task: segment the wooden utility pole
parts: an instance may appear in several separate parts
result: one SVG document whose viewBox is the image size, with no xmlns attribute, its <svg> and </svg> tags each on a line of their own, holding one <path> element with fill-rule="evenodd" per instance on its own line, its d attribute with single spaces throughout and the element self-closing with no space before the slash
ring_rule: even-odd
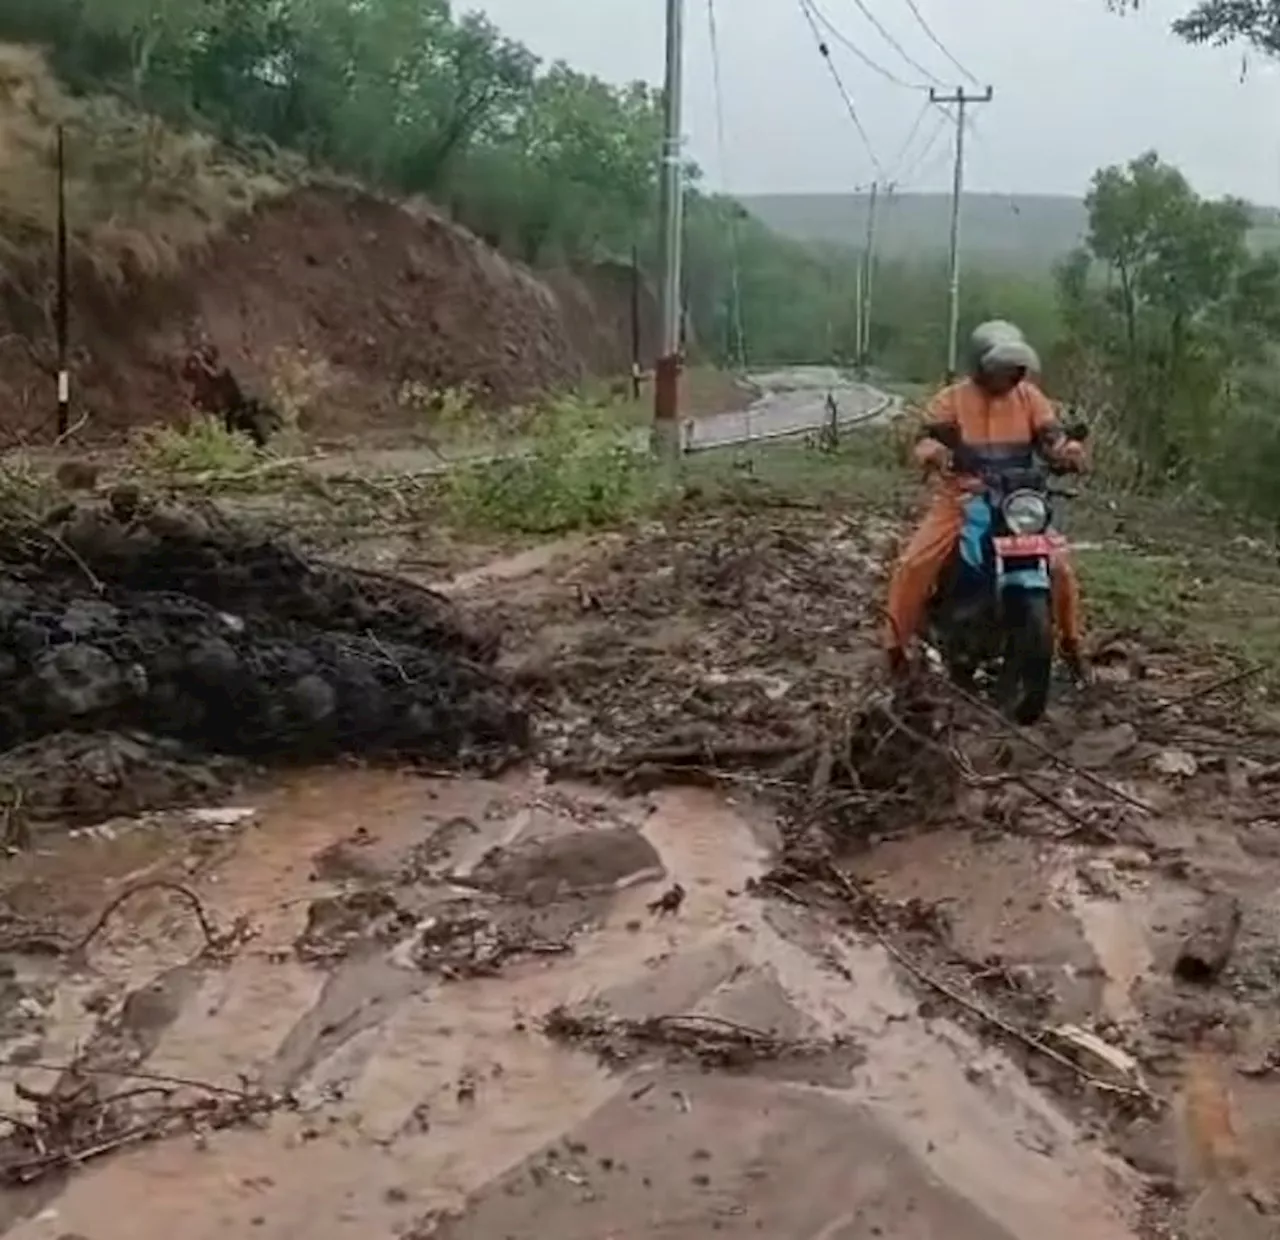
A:
<svg viewBox="0 0 1280 1240">
<path fill-rule="evenodd" d="M 655 365 L 653 447 L 658 456 L 674 464 L 681 452 L 679 421 L 679 388 L 681 368 L 682 296 L 683 170 L 681 133 L 683 82 L 684 0 L 666 0 L 666 53 L 660 195 L 661 261 L 661 318 L 659 352 Z"/>
<path fill-rule="evenodd" d="M 958 354 L 960 269 L 960 214 L 964 183 L 964 143 L 966 108 L 970 104 L 991 102 L 994 88 L 988 86 L 983 93 L 968 94 L 961 86 L 948 95 L 931 89 L 930 100 L 937 105 L 956 104 L 956 137 L 950 236 L 950 262 L 947 378 L 954 378 L 957 372 Z"/>
</svg>

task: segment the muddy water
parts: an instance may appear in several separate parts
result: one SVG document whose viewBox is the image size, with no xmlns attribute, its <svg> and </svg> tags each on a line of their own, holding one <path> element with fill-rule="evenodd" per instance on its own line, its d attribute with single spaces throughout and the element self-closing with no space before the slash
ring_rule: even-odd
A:
<svg viewBox="0 0 1280 1240">
<path fill-rule="evenodd" d="M 661 887 L 623 889 L 571 956 L 511 967 L 504 976 L 443 985 L 399 964 L 394 950 L 325 971 L 298 963 L 288 951 L 313 899 L 337 888 L 316 878 L 315 855 L 355 836 L 363 863 L 390 866 L 444 823 L 468 822 L 452 861 L 464 866 L 549 815 L 602 813 L 599 793 L 546 789 L 527 776 L 499 783 L 431 780 L 351 769 L 299 776 L 259 800 L 260 815 L 225 862 L 198 882 L 219 920 L 249 917 L 257 935 L 228 966 L 202 970 L 154 1037 L 151 1069 L 232 1084 L 242 1076 L 296 1092 L 301 1109 L 256 1128 L 169 1140 L 86 1168 L 39 1214 L 16 1223 L 8 1233 L 19 1240 L 80 1234 L 95 1240 L 140 1240 L 175 1233 L 189 1240 L 257 1236 L 343 1240 L 400 1233 L 433 1210 L 454 1208 L 554 1140 L 610 1113 L 632 1086 L 585 1054 L 550 1042 L 537 1033 L 537 1019 L 554 1005 L 596 999 L 634 1015 L 703 1010 L 766 1026 L 793 1019 L 808 1028 L 857 1036 L 868 1056 L 850 1087 L 764 1085 L 717 1099 L 768 1147 L 769 1115 L 821 1104 L 837 1141 L 842 1121 L 878 1157 L 877 1193 L 891 1192 L 897 1177 L 974 1213 L 974 1236 L 1121 1239 L 1135 1213 L 1134 1190 L 1011 1065 L 945 1021 L 924 1021 L 881 950 L 743 893 L 770 855 L 772 826 L 710 794 L 681 792 L 603 806 L 611 816 L 637 825 L 687 893 L 678 916 L 657 919 L 646 907 Z M 136 987 L 181 961 L 192 942 L 168 934 L 157 944 L 148 912 L 104 941 L 79 989 L 108 979 Z M 68 988 L 50 1033 L 52 1044 L 67 1047 L 86 1036 L 86 1019 Z M 661 1165 L 669 1118 L 627 1129 L 635 1141 L 650 1132 L 658 1177 L 688 1183 L 687 1168 Z M 714 1147 L 724 1132 L 698 1130 L 712 1120 L 710 1103 L 688 1115 L 689 1139 Z M 789 1164 L 786 1142 L 768 1156 L 779 1179 L 802 1184 L 809 1167 Z M 619 1217 L 617 1234 L 702 1235 L 706 1219 L 688 1231 L 652 1230 Z M 565 1221 L 552 1225 L 566 1239 L 579 1234 Z"/>
</svg>

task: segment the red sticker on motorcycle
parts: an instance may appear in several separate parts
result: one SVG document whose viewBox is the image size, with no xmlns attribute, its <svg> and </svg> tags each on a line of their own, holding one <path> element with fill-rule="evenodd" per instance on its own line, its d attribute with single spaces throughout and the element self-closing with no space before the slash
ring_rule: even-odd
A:
<svg viewBox="0 0 1280 1240">
<path fill-rule="evenodd" d="M 995 551 L 1001 556 L 1007 558 L 1030 558 L 1047 557 L 1066 545 L 1066 541 L 1061 535 L 1051 534 L 1039 534 L 1035 535 L 1001 536 L 994 539 Z"/>
</svg>

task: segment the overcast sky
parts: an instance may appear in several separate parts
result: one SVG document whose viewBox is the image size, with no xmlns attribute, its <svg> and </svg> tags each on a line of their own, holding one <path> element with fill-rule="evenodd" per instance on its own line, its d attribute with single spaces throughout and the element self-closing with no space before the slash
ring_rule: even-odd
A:
<svg viewBox="0 0 1280 1240">
<path fill-rule="evenodd" d="M 996 93 L 993 103 L 976 109 L 967 178 L 973 190 L 1080 194 L 1095 168 L 1153 149 L 1182 168 L 1202 193 L 1241 195 L 1258 202 L 1280 204 L 1280 69 L 1238 49 L 1189 48 L 1168 33 L 1169 20 L 1191 1 L 1145 0 L 1142 13 L 1122 19 L 1108 13 L 1104 0 L 916 0 L 916 5 L 949 52 Z M 872 178 L 873 165 L 822 62 L 797 0 L 716 0 L 725 123 L 725 160 L 719 155 L 707 0 L 687 0 L 685 133 L 711 184 L 734 191 L 843 191 Z M 459 0 L 458 8 L 477 8 L 544 58 L 561 59 L 611 80 L 661 80 L 664 0 Z M 948 133 L 925 151 L 938 115 L 926 114 L 901 164 L 898 157 L 922 106 L 922 95 L 885 82 L 831 38 L 832 55 L 855 101 L 882 167 L 903 177 L 902 189 L 940 190 L 949 187 Z M 959 73 L 919 26 L 907 0 L 862 0 L 905 52 L 936 77 L 951 84 Z M 815 0 L 827 17 L 871 58 L 909 83 L 925 81 L 860 12 L 857 0 Z"/>
</svg>

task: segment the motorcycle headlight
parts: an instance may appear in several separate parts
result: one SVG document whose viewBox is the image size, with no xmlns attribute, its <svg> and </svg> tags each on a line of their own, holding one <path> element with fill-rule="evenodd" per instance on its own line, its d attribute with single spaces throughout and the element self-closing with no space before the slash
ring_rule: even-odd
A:
<svg viewBox="0 0 1280 1240">
<path fill-rule="evenodd" d="M 1004 499 L 1002 507 L 1002 513 L 1006 526 L 1014 535 L 1029 535 L 1043 533 L 1049 522 L 1049 510 L 1045 498 L 1033 491 L 1023 490 L 1012 493 Z"/>
</svg>

